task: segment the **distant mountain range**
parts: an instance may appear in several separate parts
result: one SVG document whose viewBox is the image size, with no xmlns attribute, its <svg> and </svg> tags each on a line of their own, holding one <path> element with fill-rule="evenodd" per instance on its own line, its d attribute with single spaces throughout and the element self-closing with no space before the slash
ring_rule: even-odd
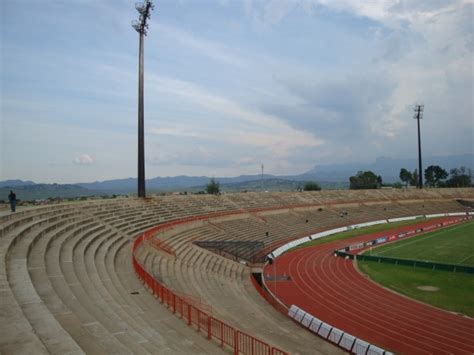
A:
<svg viewBox="0 0 474 355">
<path fill-rule="evenodd" d="M 14 180 L 7 180 L 3 181 L 0 181 L 0 188 L 8 187 L 27 186 L 35 185 L 37 184 L 32 181 Z"/>
<path fill-rule="evenodd" d="M 382 176 L 384 182 L 399 182 L 399 174 L 401 167 L 413 171 L 418 165 L 417 159 L 403 159 L 384 157 L 380 157 L 373 163 L 357 163 L 322 165 L 318 165 L 304 174 L 283 176 L 263 175 L 263 190 L 275 191 L 282 190 L 294 190 L 303 184 L 303 182 L 313 180 L 318 182 L 324 188 L 348 188 L 348 178 L 359 171 L 370 170 L 377 174 Z M 37 199 L 42 199 L 50 197 L 69 197 L 114 194 L 122 194 L 135 193 L 137 184 L 136 178 L 126 178 L 86 183 L 64 184 L 37 184 L 32 181 L 12 180 L 0 181 L 0 200 L 8 195 L 10 189 L 15 189 L 21 198 L 26 200 Z M 180 191 L 186 190 L 192 192 L 203 190 L 211 178 L 206 176 L 177 176 L 173 177 L 157 177 L 146 180 L 146 189 L 151 192 Z M 258 191 L 262 189 L 262 175 L 242 175 L 237 177 L 215 177 L 220 184 L 223 191 Z M 449 172 L 450 169 L 465 166 L 474 170 L 474 154 L 465 154 L 462 155 L 426 157 L 423 162 L 423 168 L 432 165 L 439 165 Z"/>
<path fill-rule="evenodd" d="M 365 171 L 369 170 L 382 176 L 384 182 L 395 182 L 399 181 L 399 173 L 401 168 L 405 168 L 412 171 L 418 167 L 418 159 L 405 159 L 385 157 L 380 157 L 376 159 L 375 163 L 365 164 L 358 163 L 342 164 L 324 165 L 316 166 L 311 170 L 299 176 L 313 176 L 316 180 L 333 181 L 347 181 L 349 177 L 359 171 Z M 449 174 L 449 169 L 457 168 L 464 166 L 474 171 L 474 154 L 462 154 L 464 155 L 442 156 L 435 156 L 423 158 L 422 165 L 424 170 L 431 165 L 438 165 L 445 169 Z"/>
<path fill-rule="evenodd" d="M 52 197 L 70 198 L 84 196 L 92 196 L 105 194 L 104 192 L 98 193 L 97 191 L 89 190 L 73 184 L 32 184 L 22 185 L 19 183 L 13 186 L 11 185 L 4 185 L 5 182 L 0 182 L 0 200 L 7 201 L 10 190 L 14 190 L 19 200 L 40 200 Z"/>
</svg>

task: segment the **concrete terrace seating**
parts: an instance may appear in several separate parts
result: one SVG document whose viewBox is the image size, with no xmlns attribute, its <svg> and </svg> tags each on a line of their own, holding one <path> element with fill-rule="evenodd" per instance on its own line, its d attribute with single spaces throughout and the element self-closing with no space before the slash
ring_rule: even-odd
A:
<svg viewBox="0 0 474 355">
<path fill-rule="evenodd" d="M 135 296 L 130 294 L 130 284 L 141 291 L 141 286 L 130 268 L 130 240 L 123 234 L 101 225 L 88 215 L 74 212 L 63 213 L 60 208 L 48 218 L 43 215 L 32 218 L 28 215 L 23 223 L 16 223 L 19 227 L 13 228 L 14 218 L 4 224 L 8 231 L 2 236 L 2 292 L 2 330 L 0 338 L 0 352 L 5 353 L 31 352 L 36 353 L 155 353 L 160 350 L 178 353 L 206 353 L 218 351 L 209 342 L 182 325 L 179 319 L 170 318 L 168 313 L 154 298 L 144 291 Z M 120 263 L 127 266 L 127 275 L 117 273 L 116 257 L 110 251 L 124 251 Z M 169 333 L 177 334 L 173 337 L 163 337 Z"/>
<path fill-rule="evenodd" d="M 454 201 L 434 200 L 424 200 L 418 202 L 406 199 L 401 203 L 386 200 L 364 204 L 350 204 L 323 206 L 320 211 L 318 207 L 287 209 L 282 211 L 260 212 L 256 215 L 252 214 L 244 214 L 239 218 L 228 219 L 221 222 L 217 218 L 210 223 L 176 233 L 163 238 L 177 251 L 177 257 L 172 257 L 149 246 L 146 255 L 146 268 L 173 290 L 206 300 L 213 306 L 213 313 L 231 324 L 246 329 L 251 329 L 261 335 L 265 341 L 278 345 L 280 337 L 262 331 L 265 327 L 258 318 L 243 310 L 254 309 L 260 299 L 249 280 L 249 269 L 234 261 L 225 261 L 223 257 L 198 248 L 190 243 L 201 240 L 211 241 L 248 240 L 260 240 L 268 245 L 285 239 L 289 236 L 299 234 L 316 229 L 324 229 L 337 225 L 348 224 L 349 219 L 358 222 L 417 214 L 441 212 L 463 211 L 463 207 Z M 291 326 L 278 318 L 273 309 L 269 309 L 265 314 L 265 322 L 280 325 L 283 334 L 287 334 Z M 350 218 L 340 219 L 339 210 L 348 210 Z M 295 343 L 288 348 L 301 350 Z M 300 338 L 297 343 L 304 342 Z M 289 341 L 285 339 L 287 346 Z"/>
<path fill-rule="evenodd" d="M 299 334 L 297 327 L 264 301 L 250 282 L 250 270 L 241 264 L 212 253 L 189 244 L 191 252 L 186 255 L 188 259 L 182 262 L 174 260 L 170 257 L 160 252 L 154 252 L 153 247 L 145 248 L 137 253 L 145 266 L 156 276 L 161 273 L 162 280 L 166 285 L 172 279 L 171 286 L 173 290 L 180 294 L 184 294 L 201 300 L 212 307 L 212 314 L 232 326 L 254 333 L 259 328 L 258 336 L 272 345 L 291 350 L 296 353 L 318 353 L 318 349 L 322 352 L 338 352 L 338 350 L 323 342 L 307 333 Z M 281 333 L 290 335 L 281 341 Z M 149 253 L 156 254 L 155 258 L 151 257 Z"/>
<path fill-rule="evenodd" d="M 298 327 L 264 301 L 250 282 L 251 269 L 238 262 L 198 247 L 192 243 L 197 240 L 261 241 L 267 246 L 278 243 L 298 234 L 343 223 L 349 219 L 358 221 L 414 214 L 465 211 L 454 199 L 474 199 L 474 189 L 445 189 L 447 190 L 335 191 L 292 193 L 261 193 L 227 194 L 219 196 L 167 196 L 143 200 L 128 198 L 48 205 L 27 209 L 22 207 L 15 215 L 3 210 L 0 215 L 0 286 L 1 300 L 0 353 L 92 353 L 218 353 L 222 350 L 168 311 L 138 281 L 131 264 L 132 240 L 147 229 L 162 223 L 218 212 L 239 212 L 239 215 L 196 223 L 190 228 L 175 229 L 159 236 L 176 251 L 174 256 L 145 243 L 135 253 L 140 262 L 168 287 L 212 307 L 213 315 L 280 348 L 294 352 L 332 352 L 338 350 L 308 334 L 299 332 Z M 251 257 L 253 251 L 242 244 L 239 255 Z M 341 218 L 338 211 L 346 209 L 348 217 Z M 281 207 L 285 210 L 265 211 Z"/>
</svg>

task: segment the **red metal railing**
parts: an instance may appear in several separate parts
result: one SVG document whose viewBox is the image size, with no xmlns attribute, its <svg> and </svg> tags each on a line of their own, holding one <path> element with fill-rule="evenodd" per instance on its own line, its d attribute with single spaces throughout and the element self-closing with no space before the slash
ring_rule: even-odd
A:
<svg viewBox="0 0 474 355">
<path fill-rule="evenodd" d="M 146 286 L 155 297 L 156 297 L 174 313 L 180 317 L 190 326 L 197 328 L 198 331 L 206 333 L 209 340 L 215 339 L 222 346 L 228 346 L 232 348 L 235 355 L 243 354 L 258 355 L 287 355 L 287 353 L 264 342 L 223 322 L 204 311 L 191 304 L 181 297 L 155 280 L 153 276 L 145 270 L 142 266 L 136 259 L 133 252 L 132 261 L 134 269 L 138 277 Z M 168 228 L 168 225 L 159 226 L 147 231 L 141 236 L 135 239 L 133 247 L 134 252 L 141 242 L 148 239 L 162 227 Z M 175 225 L 185 222 L 179 221 L 171 224 Z"/>
<path fill-rule="evenodd" d="M 192 305 L 199 309 L 204 311 L 212 315 L 213 311 L 211 306 L 203 302 L 200 297 L 193 296 L 175 291 L 173 291 L 179 298 L 187 303 Z"/>
</svg>

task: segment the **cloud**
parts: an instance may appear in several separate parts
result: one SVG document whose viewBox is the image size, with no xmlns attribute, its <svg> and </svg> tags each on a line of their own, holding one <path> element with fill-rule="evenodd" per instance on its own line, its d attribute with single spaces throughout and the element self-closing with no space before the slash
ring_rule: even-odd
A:
<svg viewBox="0 0 474 355">
<path fill-rule="evenodd" d="M 301 173 L 316 162 L 370 160 L 378 155 L 409 156 L 416 151 L 416 123 L 412 118 L 413 105 L 417 100 L 425 104 L 425 117 L 422 123 L 423 154 L 455 154 L 472 150 L 473 84 L 472 55 L 474 48 L 472 32 L 473 1 L 447 0 L 307 0 L 230 2 L 222 0 L 220 5 L 205 1 L 189 11 L 189 4 L 168 2 L 153 14 L 145 52 L 145 101 L 147 156 L 151 174 L 201 174 L 211 169 L 220 175 L 258 171 L 261 161 L 273 173 Z M 101 179 L 132 175 L 136 170 L 136 135 L 137 35 L 130 26 L 130 20 L 136 16 L 133 4 L 80 1 L 73 5 L 74 11 L 64 12 L 64 5 L 51 2 L 46 6 L 27 6 L 21 2 L 8 2 L 5 29 L 4 94 L 1 99 L 4 131 L 3 158 L 12 178 L 21 174 L 28 179 Z M 84 152 L 101 151 L 100 162 Z M 106 19 L 98 22 L 90 17 L 91 10 Z M 43 143 L 52 131 L 57 139 Z M 92 168 L 82 169 L 83 164 L 92 164 Z M 18 14 L 28 21 L 17 21 Z M 30 37 L 33 26 L 36 36 Z"/>
<path fill-rule="evenodd" d="M 254 26 L 258 29 L 266 29 L 277 24 L 294 9 L 300 5 L 306 3 L 306 1 L 267 1 L 245 0 L 243 4 L 246 15 L 252 19 Z"/>
<path fill-rule="evenodd" d="M 282 80 L 278 82 L 285 87 L 291 95 L 299 97 L 300 103 L 291 105 L 269 102 L 262 105 L 264 111 L 284 118 L 294 126 L 300 129 L 305 129 L 326 141 L 353 142 L 359 141 L 369 133 L 374 133 L 384 136 L 393 135 L 396 127 L 391 126 L 389 118 L 391 112 L 390 99 L 396 87 L 395 83 L 391 81 L 386 73 L 367 73 L 323 80 L 312 82 L 306 78 L 295 78 L 288 80 Z"/>
<path fill-rule="evenodd" d="M 206 39 L 200 38 L 192 34 L 177 27 L 172 26 L 159 23 L 153 25 L 162 37 L 168 38 L 172 44 L 176 42 L 189 48 L 198 53 L 199 55 L 208 57 L 216 61 L 225 63 L 226 64 L 238 67 L 244 67 L 248 65 L 245 59 L 237 55 L 235 50 L 227 46 Z"/>
<path fill-rule="evenodd" d="M 88 154 L 81 154 L 74 159 L 73 162 L 76 165 L 90 165 L 94 163 L 94 159 Z"/>
<path fill-rule="evenodd" d="M 201 166 L 212 167 L 220 167 L 229 166 L 231 162 L 227 156 L 226 152 L 220 152 L 203 145 L 195 145 L 191 146 L 185 146 L 173 149 L 172 151 L 161 150 L 157 153 L 153 154 L 150 158 L 147 158 L 147 164 L 154 166 L 190 166 L 197 167 Z"/>
<path fill-rule="evenodd" d="M 246 107 L 231 99 L 214 94 L 203 88 L 192 83 L 176 79 L 156 76 L 151 75 L 150 83 L 148 87 L 150 91 L 165 93 L 173 96 L 181 102 L 185 101 L 189 104 L 194 104 L 219 116 L 219 123 L 208 120 L 203 120 L 200 125 L 196 125 L 191 129 L 187 126 L 171 123 L 161 127 L 154 127 L 149 131 L 155 134 L 164 134 L 177 136 L 202 138 L 225 141 L 247 145 L 263 147 L 276 154 L 285 155 L 292 149 L 299 147 L 315 147 L 325 144 L 323 140 L 316 137 L 308 131 L 295 128 L 276 115 L 264 113 L 254 108 Z"/>
</svg>

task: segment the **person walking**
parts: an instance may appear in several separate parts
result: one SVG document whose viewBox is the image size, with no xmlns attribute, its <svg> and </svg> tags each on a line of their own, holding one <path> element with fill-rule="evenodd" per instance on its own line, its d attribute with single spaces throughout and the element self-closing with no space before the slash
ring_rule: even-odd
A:
<svg viewBox="0 0 474 355">
<path fill-rule="evenodd" d="M 15 212 L 16 210 L 16 202 L 17 202 L 16 198 L 16 194 L 11 190 L 9 196 L 8 194 L 9 203 L 10 201 L 11 212 Z"/>
</svg>

